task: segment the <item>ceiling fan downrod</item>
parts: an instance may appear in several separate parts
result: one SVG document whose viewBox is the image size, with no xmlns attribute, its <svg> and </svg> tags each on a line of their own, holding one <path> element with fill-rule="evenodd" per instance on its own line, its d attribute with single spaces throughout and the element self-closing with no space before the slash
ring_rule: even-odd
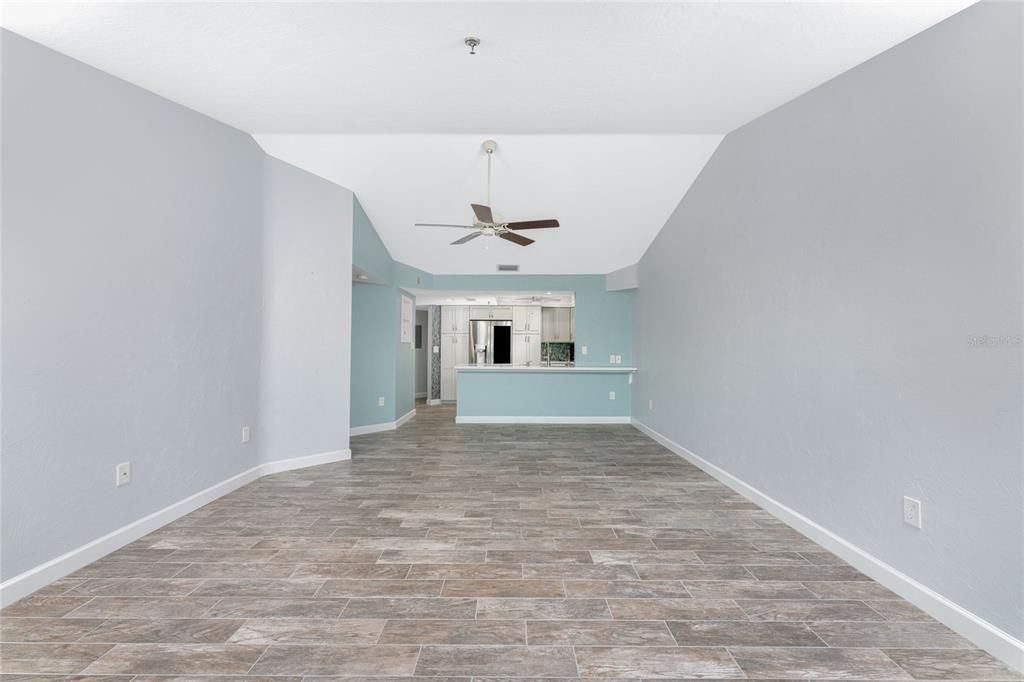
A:
<svg viewBox="0 0 1024 682">
<path fill-rule="evenodd" d="M 493 154 L 497 148 L 497 143 L 492 140 L 485 140 L 482 144 L 482 148 L 487 155 L 487 201 L 486 205 L 491 206 L 491 159 Z"/>
</svg>

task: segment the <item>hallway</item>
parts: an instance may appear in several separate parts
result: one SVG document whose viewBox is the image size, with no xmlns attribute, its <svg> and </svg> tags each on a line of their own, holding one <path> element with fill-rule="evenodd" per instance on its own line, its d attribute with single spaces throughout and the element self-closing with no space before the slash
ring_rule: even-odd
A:
<svg viewBox="0 0 1024 682">
<path fill-rule="evenodd" d="M 398 430 L 352 438 L 353 461 L 268 476 L 202 508 L 3 611 L 2 672 L 104 675 L 182 675 L 609 678 L 1021 679 L 1008 668 L 629 426 L 455 426 L 453 407 L 420 407 L 416 418 Z"/>
</svg>

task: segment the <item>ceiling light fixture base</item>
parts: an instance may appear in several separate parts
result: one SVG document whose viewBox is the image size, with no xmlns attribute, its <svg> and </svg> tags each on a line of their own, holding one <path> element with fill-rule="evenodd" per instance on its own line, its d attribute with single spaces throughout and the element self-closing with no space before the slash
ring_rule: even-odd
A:
<svg viewBox="0 0 1024 682">
<path fill-rule="evenodd" d="M 496 151 L 497 147 L 497 143 L 492 140 L 486 140 L 482 143 L 481 148 L 488 154 L 492 154 Z"/>
</svg>

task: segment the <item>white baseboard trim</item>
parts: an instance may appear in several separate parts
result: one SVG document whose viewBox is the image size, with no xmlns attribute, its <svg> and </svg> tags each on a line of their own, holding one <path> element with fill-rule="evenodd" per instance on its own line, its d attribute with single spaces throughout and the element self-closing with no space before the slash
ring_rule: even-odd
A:
<svg viewBox="0 0 1024 682">
<path fill-rule="evenodd" d="M 626 416 L 456 416 L 456 424 L 627 424 L 631 423 L 630 417 Z"/>
<path fill-rule="evenodd" d="M 81 568 L 199 508 L 263 476 L 286 471 L 351 459 L 351 450 L 345 449 L 260 464 L 183 499 L 7 580 L 0 584 L 0 607 L 4 607 Z"/>
<path fill-rule="evenodd" d="M 323 453 L 281 460 L 265 463 L 260 466 L 260 477 L 276 473 L 348 460 L 352 459 L 352 453 L 350 449 L 331 451 Z"/>
<path fill-rule="evenodd" d="M 368 425 L 355 427 L 350 428 L 350 436 L 356 436 L 365 435 L 385 431 L 394 430 L 401 426 L 416 415 L 416 410 L 414 409 L 394 421 Z"/>
<path fill-rule="evenodd" d="M 396 422 L 389 422 L 353 427 L 351 427 L 349 435 L 353 437 L 385 431 L 397 429 Z"/>
<path fill-rule="evenodd" d="M 859 570 L 1009 665 L 1019 670 L 1024 670 L 1024 643 L 1020 640 L 889 565 L 843 538 L 650 428 L 638 420 L 632 419 L 633 426 L 657 442 L 761 507 L 779 519 L 840 557 Z"/>
<path fill-rule="evenodd" d="M 428 399 L 427 401 L 427 405 L 432 406 L 440 405 L 442 403 L 441 399 Z"/>
</svg>

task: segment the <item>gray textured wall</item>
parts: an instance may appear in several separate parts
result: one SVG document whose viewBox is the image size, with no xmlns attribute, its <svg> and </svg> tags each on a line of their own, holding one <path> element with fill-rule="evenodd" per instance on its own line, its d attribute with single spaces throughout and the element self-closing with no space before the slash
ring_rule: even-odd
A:
<svg viewBox="0 0 1024 682">
<path fill-rule="evenodd" d="M 633 417 L 1012 634 L 1024 635 L 1024 517 L 1022 427 L 1021 5 L 979 4 L 728 135 L 641 261 L 635 312 L 635 346 L 641 373 L 634 391 Z M 923 499 L 924 529 L 919 531 L 901 523 L 901 497 L 907 494 Z M 971 336 L 1016 337 L 995 346 L 976 347 Z"/>
<path fill-rule="evenodd" d="M 272 157 L 264 157 L 263 200 L 263 273 L 264 291 L 260 385 L 259 442 L 262 462 L 348 449 L 349 441 L 352 281 L 351 277 L 353 196 L 352 192 Z"/>
<path fill-rule="evenodd" d="M 2 425 L 0 489 L 0 575 L 5 580 L 47 561 L 265 461 L 347 448 L 352 193 L 266 156 L 248 135 L 8 32 L 2 30 L 2 242 Z M 116 463 L 132 461 L 132 484 L 114 488 Z M 241 425 L 254 426 L 252 442 L 240 444 Z"/>
<path fill-rule="evenodd" d="M 256 446 L 240 444 L 240 426 L 256 421 L 260 347 L 261 257 L 261 150 L 249 136 L 13 34 L 3 32 L 3 335 L 2 576 L 8 578 L 255 465 Z M 115 490 L 115 464 L 131 460 L 133 483 Z"/>
</svg>

